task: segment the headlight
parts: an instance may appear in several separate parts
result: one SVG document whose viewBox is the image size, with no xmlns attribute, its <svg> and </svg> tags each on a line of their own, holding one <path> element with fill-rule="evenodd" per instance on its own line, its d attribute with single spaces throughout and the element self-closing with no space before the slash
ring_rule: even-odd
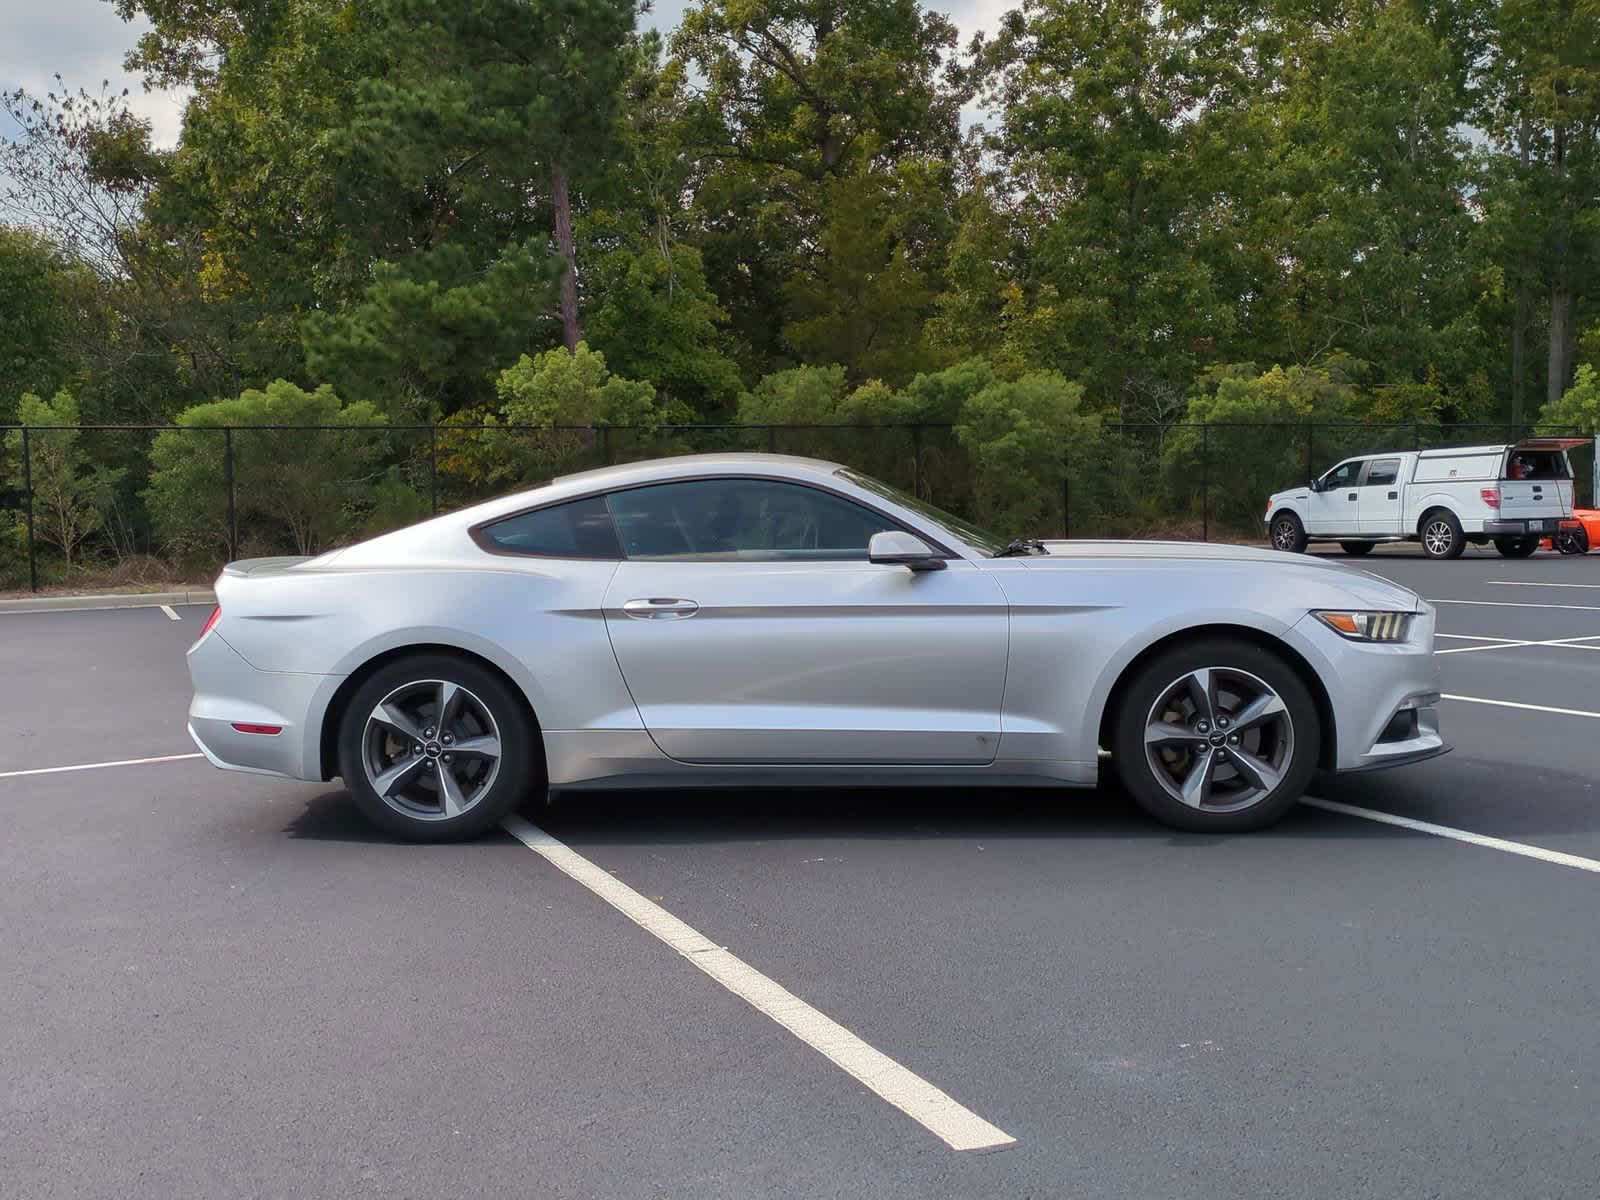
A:
<svg viewBox="0 0 1600 1200">
<path fill-rule="evenodd" d="M 1347 639 L 1366 642 L 1396 643 L 1405 642 L 1413 614 L 1398 612 L 1373 612 L 1317 611 L 1312 613 L 1327 626 Z"/>
</svg>

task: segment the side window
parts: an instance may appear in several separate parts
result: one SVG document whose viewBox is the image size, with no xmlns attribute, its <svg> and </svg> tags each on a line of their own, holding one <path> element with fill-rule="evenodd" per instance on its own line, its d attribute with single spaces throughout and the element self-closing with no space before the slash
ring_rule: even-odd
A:
<svg viewBox="0 0 1600 1200">
<path fill-rule="evenodd" d="M 603 497 L 595 496 L 535 510 L 489 524 L 479 529 L 479 541 L 485 548 L 504 553 L 584 559 L 617 559 L 622 558 L 611 517 Z"/>
<path fill-rule="evenodd" d="M 773 561 L 866 559 L 869 539 L 877 532 L 900 527 L 889 519 L 846 499 L 802 485 L 770 480 L 728 478 L 659 484 L 611 493 L 608 498 L 624 551 L 628 558 Z"/>
<path fill-rule="evenodd" d="M 1365 481 L 1365 486 L 1393 486 L 1397 481 L 1400 463 L 1400 459 L 1382 459 L 1371 462 Z"/>
<path fill-rule="evenodd" d="M 1324 478 L 1324 485 L 1326 489 L 1340 488 L 1354 486 L 1360 475 L 1364 460 L 1353 460 L 1342 464 L 1330 471 Z"/>
</svg>

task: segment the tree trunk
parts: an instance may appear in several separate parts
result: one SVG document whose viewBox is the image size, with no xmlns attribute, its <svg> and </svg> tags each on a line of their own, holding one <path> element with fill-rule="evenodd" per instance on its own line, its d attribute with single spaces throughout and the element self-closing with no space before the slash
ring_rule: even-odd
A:
<svg viewBox="0 0 1600 1200">
<path fill-rule="evenodd" d="M 1531 304 L 1527 286 L 1518 285 L 1511 337 L 1511 399 L 1510 418 L 1512 426 L 1520 426 L 1524 418 L 1526 390 L 1526 342 Z"/>
<path fill-rule="evenodd" d="M 1554 402 L 1560 399 L 1569 382 L 1576 348 L 1576 331 L 1574 323 L 1575 295 L 1570 289 L 1559 284 L 1552 289 L 1549 344 L 1549 370 L 1547 384 L 1547 402 Z"/>
<path fill-rule="evenodd" d="M 560 285 L 560 311 L 564 345 L 570 353 L 574 353 L 583 336 L 580 324 L 576 281 L 577 273 L 567 175 L 562 164 L 553 165 L 551 182 L 556 246 L 563 263 Z"/>
<path fill-rule="evenodd" d="M 1552 274 L 1547 390 L 1547 403 L 1559 400 L 1568 383 L 1576 344 L 1576 331 L 1574 327 L 1575 297 L 1570 280 L 1571 234 L 1564 213 L 1554 241 L 1554 260 Z M 1552 165 L 1557 179 L 1564 186 L 1566 174 L 1567 128 L 1557 124 L 1552 131 Z"/>
<path fill-rule="evenodd" d="M 1511 422 L 1513 426 L 1520 426 L 1524 418 L 1526 399 L 1526 351 L 1527 333 L 1530 320 L 1531 298 L 1519 264 L 1511 347 Z M 1519 162 L 1525 177 L 1529 166 L 1531 133 L 1528 119 L 1524 117 L 1519 124 L 1518 135 Z"/>
</svg>

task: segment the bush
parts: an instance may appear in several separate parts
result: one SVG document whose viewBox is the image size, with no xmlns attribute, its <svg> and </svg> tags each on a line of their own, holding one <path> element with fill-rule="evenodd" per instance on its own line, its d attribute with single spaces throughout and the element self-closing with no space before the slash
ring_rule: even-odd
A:
<svg viewBox="0 0 1600 1200">
<path fill-rule="evenodd" d="M 261 549 L 291 548 L 297 554 L 313 554 L 358 529 L 377 501 L 382 459 L 388 448 L 384 416 L 368 401 L 342 406 L 330 386 L 309 392 L 280 379 L 261 391 L 248 389 L 237 398 L 190 407 L 178 416 L 176 429 L 163 430 L 152 443 L 152 480 L 145 494 L 157 531 L 166 545 L 179 556 L 209 558 L 235 552 L 228 527 L 224 428 L 232 428 L 235 513 L 240 543 Z M 303 430 L 261 427 L 331 425 L 359 428 Z"/>
<path fill-rule="evenodd" d="M 1006 536 L 1059 534 L 1063 515 L 1061 496 L 1068 458 L 1079 458 L 1100 436 L 1099 416 L 1082 411 L 1083 387 L 1054 371 L 1031 371 L 1012 381 L 994 379 L 963 402 L 956 432 L 971 461 L 974 516 Z"/>
<path fill-rule="evenodd" d="M 84 540 L 103 527 L 123 471 L 94 464 L 82 448 L 79 403 L 69 391 L 59 390 L 50 401 L 28 392 L 18 402 L 18 417 L 21 425 L 35 427 L 29 431 L 29 465 L 24 467 L 21 429 L 6 434 L 8 486 L 21 490 L 31 470 L 35 540 L 58 547 L 69 570 Z"/>
</svg>

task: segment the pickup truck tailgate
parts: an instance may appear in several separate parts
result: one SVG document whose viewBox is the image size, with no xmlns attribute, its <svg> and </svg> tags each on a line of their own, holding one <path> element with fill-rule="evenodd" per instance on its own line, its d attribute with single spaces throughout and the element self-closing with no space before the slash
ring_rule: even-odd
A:
<svg viewBox="0 0 1600 1200">
<path fill-rule="evenodd" d="M 1573 516 L 1573 484 L 1571 480 L 1549 479 L 1545 480 L 1503 480 L 1499 483 L 1500 501 L 1499 511 L 1502 517 L 1519 519 L 1538 518 L 1564 518 Z"/>
</svg>

